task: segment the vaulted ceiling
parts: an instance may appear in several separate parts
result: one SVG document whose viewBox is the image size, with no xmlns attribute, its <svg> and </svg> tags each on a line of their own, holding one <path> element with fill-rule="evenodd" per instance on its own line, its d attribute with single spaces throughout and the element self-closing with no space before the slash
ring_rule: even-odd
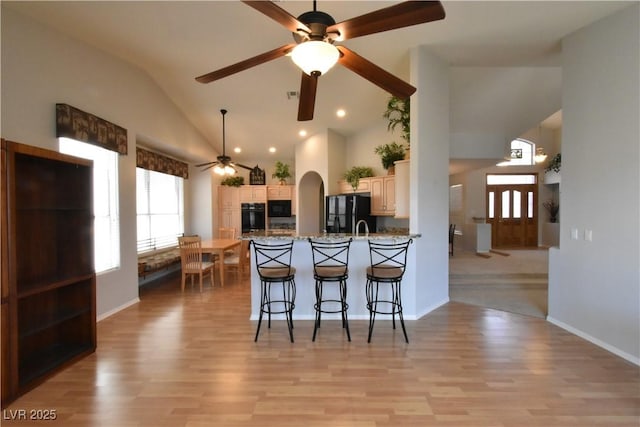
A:
<svg viewBox="0 0 640 427">
<path fill-rule="evenodd" d="M 266 147 L 274 146 L 283 153 L 293 153 L 293 144 L 300 140 L 299 130 L 304 129 L 310 134 L 329 128 L 348 136 L 370 126 L 380 120 L 388 94 L 352 72 L 337 66 L 319 79 L 315 118 L 308 122 L 297 122 L 297 99 L 288 99 L 287 92 L 299 90 L 300 72 L 287 56 L 208 84 L 196 83 L 195 77 L 291 42 L 291 33 L 259 12 L 239 2 L 189 1 L 96 2 L 90 1 L 3 2 L 3 7 L 9 7 L 137 66 L 149 75 L 217 150 L 221 152 L 221 108 L 227 108 L 227 143 L 229 147 L 242 146 L 243 152 L 233 158 L 238 161 L 266 158 Z M 626 6 L 631 3 L 603 1 L 529 2 L 444 1 L 446 16 L 444 20 L 345 41 L 344 45 L 390 72 L 408 81 L 409 49 L 423 44 L 454 67 L 560 66 L 560 40 L 572 32 Z M 318 9 L 331 14 L 337 22 L 391 5 L 397 2 L 361 1 L 319 1 Z M 312 1 L 279 1 L 278 5 L 295 16 L 312 9 Z M 452 111 L 452 125 L 463 128 L 473 125 Z M 334 113 L 339 107 L 346 110 L 347 116 L 339 119 Z M 458 88 L 457 96 L 465 96 Z"/>
</svg>

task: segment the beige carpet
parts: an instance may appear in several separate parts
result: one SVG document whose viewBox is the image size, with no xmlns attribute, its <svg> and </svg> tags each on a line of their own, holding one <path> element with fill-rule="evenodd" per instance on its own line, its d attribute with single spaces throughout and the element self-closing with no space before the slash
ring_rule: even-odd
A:
<svg viewBox="0 0 640 427">
<path fill-rule="evenodd" d="M 500 251 L 508 256 L 493 253 L 489 253 L 490 258 L 480 257 L 470 252 L 458 251 L 450 258 L 449 271 L 449 291 L 451 300 L 515 313 L 543 318 L 547 316 L 548 260 L 548 249 L 535 249 L 533 250 L 508 250 Z"/>
</svg>

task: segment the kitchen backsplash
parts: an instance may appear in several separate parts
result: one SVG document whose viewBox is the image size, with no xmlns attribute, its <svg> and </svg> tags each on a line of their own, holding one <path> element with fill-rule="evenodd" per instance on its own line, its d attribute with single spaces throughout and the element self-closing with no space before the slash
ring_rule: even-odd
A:
<svg viewBox="0 0 640 427">
<path fill-rule="evenodd" d="M 400 235 L 405 234 L 409 234 L 409 228 L 401 227 L 393 227 L 381 226 L 383 227 L 378 227 L 378 228 L 377 232 L 383 234 L 398 234 Z"/>
<path fill-rule="evenodd" d="M 288 217 L 284 218 L 269 218 L 269 229 L 290 230 L 295 230 L 296 226 L 295 217 Z"/>
</svg>

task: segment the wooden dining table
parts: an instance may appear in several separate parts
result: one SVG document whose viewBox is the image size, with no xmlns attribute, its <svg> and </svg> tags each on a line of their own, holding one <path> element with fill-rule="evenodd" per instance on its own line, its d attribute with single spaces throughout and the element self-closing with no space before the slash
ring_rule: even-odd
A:
<svg viewBox="0 0 640 427">
<path fill-rule="evenodd" d="M 225 251 L 233 249 L 241 244 L 241 240 L 233 239 L 212 239 L 208 240 L 203 240 L 201 243 L 201 251 L 213 254 L 217 254 L 219 258 L 220 268 L 220 280 L 221 286 L 224 286 L 225 274 L 224 270 L 225 266 L 224 259 L 225 255 Z"/>
</svg>

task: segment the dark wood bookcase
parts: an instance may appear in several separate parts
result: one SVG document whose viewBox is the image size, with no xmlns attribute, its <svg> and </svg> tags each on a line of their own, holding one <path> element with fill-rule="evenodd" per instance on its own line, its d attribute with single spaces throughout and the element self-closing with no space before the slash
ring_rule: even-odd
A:
<svg viewBox="0 0 640 427">
<path fill-rule="evenodd" d="M 2 183 L 1 187 L 2 235 L 1 257 L 2 265 L 1 282 L 2 360 L 2 407 L 60 370 L 96 350 L 96 327 L 95 278 L 93 252 L 92 162 L 59 153 L 14 142 L 2 140 Z"/>
</svg>

